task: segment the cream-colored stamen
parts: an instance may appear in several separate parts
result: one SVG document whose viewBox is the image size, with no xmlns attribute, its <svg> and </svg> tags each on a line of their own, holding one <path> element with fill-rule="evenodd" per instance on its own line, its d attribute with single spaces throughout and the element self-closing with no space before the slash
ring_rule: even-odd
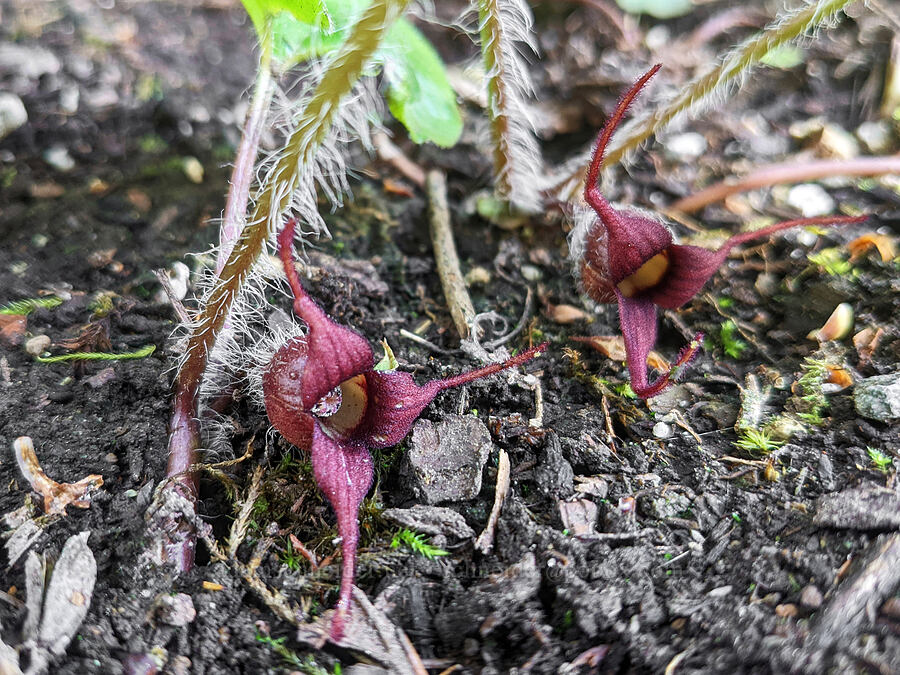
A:
<svg viewBox="0 0 900 675">
<path fill-rule="evenodd" d="M 367 383 L 364 375 L 360 374 L 341 383 L 340 388 L 341 393 L 340 406 L 336 412 L 329 416 L 320 418 L 326 428 L 340 435 L 343 435 L 353 431 L 360 424 L 367 409 L 368 401 Z"/>
<path fill-rule="evenodd" d="M 642 291 L 656 286 L 663 278 L 669 266 L 668 253 L 664 251 L 655 255 L 648 260 L 635 272 L 616 285 L 623 296 L 630 298 Z"/>
</svg>

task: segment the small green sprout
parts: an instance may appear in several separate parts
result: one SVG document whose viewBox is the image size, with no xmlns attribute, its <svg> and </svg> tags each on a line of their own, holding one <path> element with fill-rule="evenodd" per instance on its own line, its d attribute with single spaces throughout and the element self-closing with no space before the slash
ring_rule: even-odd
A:
<svg viewBox="0 0 900 675">
<path fill-rule="evenodd" d="M 424 533 L 415 533 L 410 530 L 402 527 L 394 536 L 391 542 L 391 548 L 396 549 L 405 545 L 413 551 L 431 560 L 436 557 L 450 555 L 447 551 L 430 545 L 426 542 Z"/>
<path fill-rule="evenodd" d="M 768 431 L 748 428 L 749 429 L 742 430 L 738 439 L 734 445 L 738 448 L 747 452 L 767 454 L 781 446 L 785 442 L 772 438 Z"/>
<path fill-rule="evenodd" d="M 731 515 L 733 521 L 739 524 L 742 523 L 742 518 L 740 514 L 736 511 L 733 511 Z"/>
<path fill-rule="evenodd" d="M 817 266 L 831 276 L 846 276 L 853 275 L 854 272 L 852 264 L 844 258 L 838 248 L 826 248 L 816 253 L 812 253 L 807 256 L 808 261 Z"/>
<path fill-rule="evenodd" d="M 738 331 L 736 323 L 730 319 L 722 323 L 720 327 L 720 340 L 724 353 L 733 359 L 739 359 L 747 348 L 748 344 L 738 337 Z"/>
<path fill-rule="evenodd" d="M 615 384 L 614 389 L 615 393 L 621 397 L 629 399 L 633 399 L 637 398 L 637 396 L 631 387 L 630 383 L 626 382 L 625 383 Z"/>
<path fill-rule="evenodd" d="M 872 463 L 879 472 L 886 473 L 891 470 L 891 466 L 894 462 L 892 457 L 875 448 L 867 447 L 867 452 Z"/>
<path fill-rule="evenodd" d="M 36 309 L 41 308 L 53 309 L 63 303 L 62 299 L 54 296 L 50 296 L 43 298 L 30 298 L 11 302 L 0 308 L 0 314 L 9 315 L 28 315 Z"/>
<path fill-rule="evenodd" d="M 274 638 L 257 631 L 256 636 L 257 642 L 269 646 L 282 660 L 286 665 L 290 666 L 298 672 L 308 675 L 340 675 L 341 671 L 340 663 L 336 663 L 331 674 L 325 669 L 319 666 L 312 655 L 307 655 L 302 658 L 295 652 L 285 645 L 287 637 Z"/>
<path fill-rule="evenodd" d="M 295 551 L 292 544 L 289 539 L 286 547 L 279 556 L 280 562 L 286 566 L 292 571 L 300 571 L 302 556 Z"/>
<path fill-rule="evenodd" d="M 797 382 L 801 391 L 799 402 L 802 411 L 798 413 L 798 417 L 811 425 L 820 426 L 824 421 L 822 411 L 828 406 L 828 402 L 822 390 L 823 385 L 829 376 L 828 363 L 821 359 L 807 357 L 801 367 L 803 373 Z"/>
</svg>

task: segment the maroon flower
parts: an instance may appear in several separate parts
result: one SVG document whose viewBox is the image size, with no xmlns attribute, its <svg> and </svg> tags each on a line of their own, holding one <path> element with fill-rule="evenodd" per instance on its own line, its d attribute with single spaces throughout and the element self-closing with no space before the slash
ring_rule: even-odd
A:
<svg viewBox="0 0 900 675">
<path fill-rule="evenodd" d="M 263 375 L 263 392 L 266 411 L 271 422 L 290 443 L 310 451 L 315 480 L 334 509 L 342 542 L 343 565 L 339 601 L 331 632 L 334 639 L 340 638 L 350 601 L 358 540 L 358 509 L 372 482 L 373 462 L 368 449 L 390 447 L 404 438 L 421 412 L 440 392 L 524 363 L 541 354 L 546 344 L 530 349 L 502 363 L 494 364 L 447 379 L 430 381 L 420 388 L 408 373 L 393 371 L 375 371 L 373 353 L 366 339 L 355 331 L 335 323 L 303 290 L 292 260 L 292 243 L 295 223 L 292 219 L 278 236 L 278 249 L 294 297 L 293 310 L 309 326 L 307 335 L 291 339 L 275 353 Z"/>
<path fill-rule="evenodd" d="M 657 64 L 639 79 L 624 95 L 601 131 L 586 177 L 584 198 L 598 216 L 588 231 L 579 271 L 585 291 L 594 300 L 601 303 L 618 302 L 620 322 L 625 344 L 632 389 L 641 399 L 655 396 L 667 388 L 699 350 L 703 337 L 699 333 L 682 352 L 674 366 L 652 383 L 648 383 L 646 359 L 656 340 L 656 306 L 668 309 L 677 309 L 696 295 L 722 264 L 735 246 L 793 227 L 807 225 L 827 226 L 863 222 L 867 217 L 830 217 L 797 219 L 735 235 L 714 251 L 698 247 L 673 244 L 672 235 L 661 222 L 638 211 L 614 208 L 599 192 L 598 176 L 607 143 L 637 94 L 662 65 Z"/>
</svg>

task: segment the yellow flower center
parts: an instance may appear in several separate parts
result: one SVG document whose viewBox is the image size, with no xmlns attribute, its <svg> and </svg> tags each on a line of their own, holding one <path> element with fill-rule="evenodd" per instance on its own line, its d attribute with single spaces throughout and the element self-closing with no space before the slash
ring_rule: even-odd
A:
<svg viewBox="0 0 900 675">
<path fill-rule="evenodd" d="M 668 253 L 664 251 L 653 256 L 637 269 L 638 270 L 617 284 L 619 291 L 626 297 L 631 298 L 640 292 L 655 286 L 661 281 L 669 266 Z"/>
<path fill-rule="evenodd" d="M 367 408 L 368 400 L 367 384 L 364 374 L 359 374 L 339 384 L 339 396 L 336 402 L 340 405 L 333 414 L 327 414 L 328 410 L 321 410 L 320 418 L 327 430 L 335 433 L 339 436 L 343 436 L 356 429 L 362 420 Z M 313 414 L 319 413 L 314 407 Z"/>
</svg>

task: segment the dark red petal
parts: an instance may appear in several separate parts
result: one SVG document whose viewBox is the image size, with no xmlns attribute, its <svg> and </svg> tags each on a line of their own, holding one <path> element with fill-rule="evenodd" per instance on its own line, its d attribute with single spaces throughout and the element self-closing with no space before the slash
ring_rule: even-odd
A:
<svg viewBox="0 0 900 675">
<path fill-rule="evenodd" d="M 314 418 L 304 410 L 301 393 L 302 377 L 308 362 L 308 344 L 305 336 L 297 336 L 278 349 L 266 368 L 262 379 L 263 397 L 267 415 L 272 424 L 290 443 L 307 451 L 311 449 Z"/>
<path fill-rule="evenodd" d="M 643 298 L 663 308 L 672 309 L 678 308 L 695 296 L 715 273 L 727 257 L 731 247 L 727 246 L 715 251 L 694 246 L 672 245 L 667 249 L 669 266 L 664 277 L 655 287 L 648 289 L 642 294 Z"/>
<path fill-rule="evenodd" d="M 654 256 L 667 249 L 672 243 L 672 236 L 668 229 L 657 220 L 629 210 L 616 211 L 611 209 L 612 213 L 602 218 L 607 230 L 608 266 L 610 279 L 613 286 L 638 271 L 640 267 Z"/>
<path fill-rule="evenodd" d="M 339 600 L 332 628 L 332 638 L 336 640 L 342 635 L 344 618 L 350 606 L 350 599 L 355 573 L 356 554 L 359 537 L 358 516 L 359 507 L 371 484 L 373 476 L 373 461 L 366 447 L 361 442 L 337 442 L 326 434 L 318 422 L 314 427 L 311 458 L 313 471 L 316 482 L 331 504 L 337 519 L 338 532 L 342 540 L 342 573 Z"/>
<path fill-rule="evenodd" d="M 294 297 L 293 307 L 296 314 L 308 324 L 308 358 L 301 384 L 301 395 L 304 409 L 308 411 L 325 395 L 346 380 L 372 368 L 374 355 L 366 339 L 358 333 L 333 321 L 309 296 L 302 287 L 292 259 L 292 243 L 296 220 L 291 219 L 278 235 L 278 252 L 284 266 L 286 276 Z"/>
<path fill-rule="evenodd" d="M 698 334 L 695 338 L 681 354 L 672 368 L 652 383 L 648 383 L 647 358 L 656 341 L 657 331 L 656 309 L 653 303 L 645 297 L 628 298 L 617 291 L 621 327 L 625 343 L 628 367 L 631 379 L 631 386 L 636 395 L 645 399 L 658 395 L 674 382 L 698 351 L 703 338 L 702 334 Z"/>
<path fill-rule="evenodd" d="M 405 437 L 424 408 L 443 390 L 464 384 L 522 364 L 540 355 L 547 348 L 545 343 L 521 353 L 501 363 L 493 364 L 446 379 L 430 381 L 423 386 L 417 386 L 408 373 L 373 371 L 366 373 L 369 397 L 369 405 L 365 416 L 354 436 L 364 441 L 368 447 L 381 448 L 395 445 Z"/>
<path fill-rule="evenodd" d="M 365 440 L 366 445 L 373 448 L 385 448 L 399 443 L 409 432 L 415 421 L 424 409 L 443 388 L 440 380 L 434 380 L 421 387 L 416 384 L 408 373 L 400 372 L 371 371 L 366 374 L 369 398 L 367 412 L 354 436 Z"/>
<path fill-rule="evenodd" d="M 730 252 L 734 247 L 750 241 L 759 240 L 786 229 L 801 226 L 826 226 L 861 223 L 866 220 L 868 216 L 856 217 L 839 217 L 809 218 L 786 221 L 748 232 L 742 232 L 730 238 L 717 250 L 713 251 L 693 246 L 672 245 L 668 248 L 668 258 L 669 266 L 665 276 L 657 286 L 646 291 L 643 296 L 661 307 L 669 309 L 678 308 L 696 295 L 724 262 Z"/>
</svg>

